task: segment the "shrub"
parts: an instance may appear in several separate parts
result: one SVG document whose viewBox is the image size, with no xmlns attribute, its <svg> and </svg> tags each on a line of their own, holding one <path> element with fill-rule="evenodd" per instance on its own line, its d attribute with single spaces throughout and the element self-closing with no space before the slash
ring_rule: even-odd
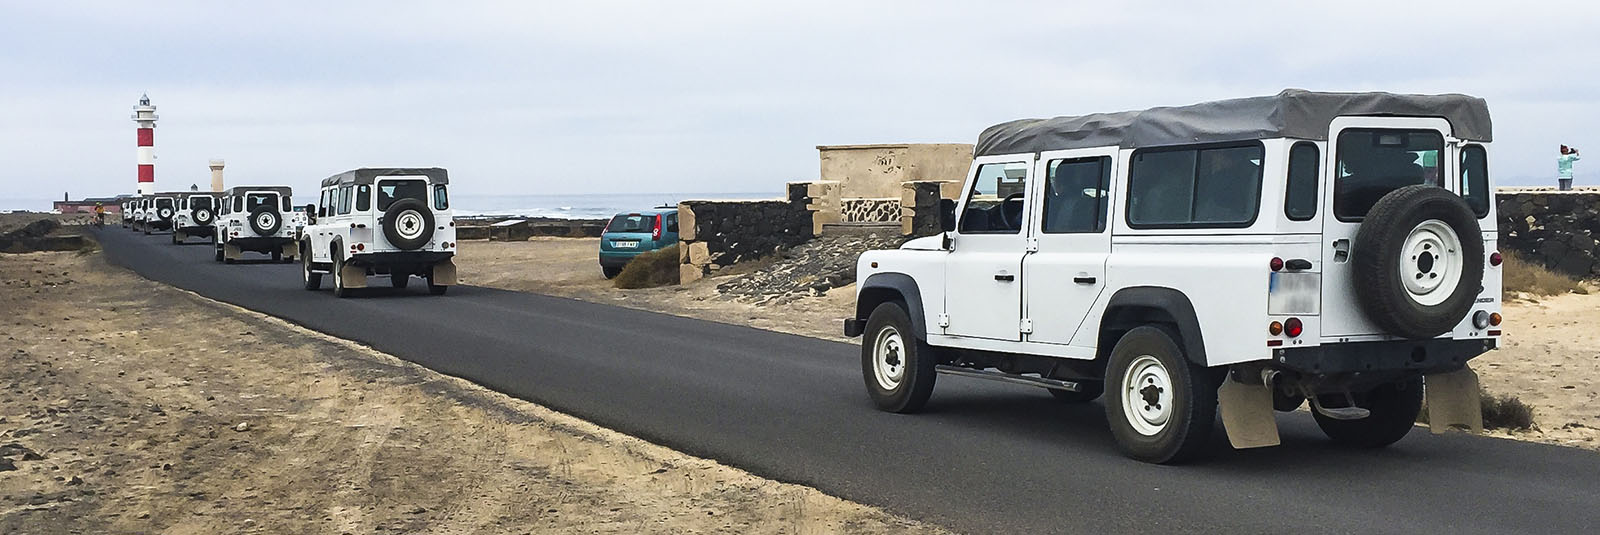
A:
<svg viewBox="0 0 1600 535">
<path fill-rule="evenodd" d="M 1538 263 L 1528 261 L 1509 251 L 1502 251 L 1503 256 L 1502 275 L 1503 293 L 1521 292 L 1539 296 L 1550 296 L 1583 291 L 1582 285 L 1577 280 L 1560 273 L 1553 271 Z"/>
<path fill-rule="evenodd" d="M 1527 430 L 1533 427 L 1534 421 L 1533 408 L 1513 395 L 1500 396 L 1484 391 L 1481 395 L 1481 402 L 1485 429 Z"/>
<path fill-rule="evenodd" d="M 613 280 L 614 286 L 621 289 L 646 288 L 679 284 L 679 260 L 678 245 L 640 254 L 632 259 Z"/>
</svg>

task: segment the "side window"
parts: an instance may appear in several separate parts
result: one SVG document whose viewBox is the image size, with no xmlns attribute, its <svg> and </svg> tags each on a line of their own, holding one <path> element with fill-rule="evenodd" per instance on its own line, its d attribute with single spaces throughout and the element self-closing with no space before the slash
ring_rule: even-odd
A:
<svg viewBox="0 0 1600 535">
<path fill-rule="evenodd" d="M 1460 152 L 1461 166 L 1461 194 L 1478 217 L 1485 217 L 1489 213 L 1493 196 L 1489 188 L 1487 157 L 1486 150 L 1482 145 L 1466 145 Z"/>
<path fill-rule="evenodd" d="M 1137 151 L 1130 166 L 1128 192 L 1128 224 L 1136 228 L 1207 227 L 1218 228 L 1250 226 L 1257 214 L 1262 174 L 1263 147 L 1259 144 L 1196 149 L 1163 149 Z"/>
<path fill-rule="evenodd" d="M 338 213 L 341 215 L 349 214 L 352 206 L 351 199 L 351 186 L 345 186 L 338 189 Z"/>
<path fill-rule="evenodd" d="M 433 186 L 434 200 L 434 210 L 449 210 L 449 203 L 446 185 L 441 184 Z"/>
<path fill-rule="evenodd" d="M 676 212 L 666 214 L 665 219 L 666 232 L 678 233 L 678 221 Z"/>
<path fill-rule="evenodd" d="M 280 198 L 281 210 L 284 212 L 293 212 L 293 200 L 291 195 L 285 192 Z"/>
<path fill-rule="evenodd" d="M 233 212 L 240 212 L 244 211 L 244 205 L 243 207 L 244 200 L 244 196 L 234 197 L 234 205 Z"/>
<path fill-rule="evenodd" d="M 1026 204 L 1025 194 L 1028 165 L 1024 162 L 982 164 L 979 168 L 960 218 L 959 233 L 1016 234 L 1020 232 Z"/>
<path fill-rule="evenodd" d="M 320 217 L 328 217 L 328 206 L 329 190 L 325 189 L 320 191 L 317 216 Z"/>
<path fill-rule="evenodd" d="M 1300 221 L 1310 220 L 1316 215 L 1318 198 L 1318 180 L 1320 152 L 1314 143 L 1306 142 L 1299 142 L 1292 147 L 1289 158 L 1284 207 L 1284 213 L 1289 220 Z"/>
<path fill-rule="evenodd" d="M 371 201 L 371 185 L 362 184 L 357 187 L 355 191 L 355 210 L 359 212 L 365 212 L 370 209 Z"/>
<path fill-rule="evenodd" d="M 1049 163 L 1045 187 L 1041 229 L 1045 233 L 1097 233 L 1105 230 L 1111 162 L 1109 156 L 1066 160 L 1054 160 Z"/>
</svg>

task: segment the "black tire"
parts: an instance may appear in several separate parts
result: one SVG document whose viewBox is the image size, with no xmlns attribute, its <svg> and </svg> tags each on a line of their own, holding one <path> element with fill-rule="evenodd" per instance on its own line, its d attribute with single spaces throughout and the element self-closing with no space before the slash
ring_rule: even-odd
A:
<svg viewBox="0 0 1600 535">
<path fill-rule="evenodd" d="M 432 213 L 422 202 L 415 199 L 402 199 L 393 203 L 384 213 L 382 224 L 383 234 L 390 244 L 402 250 L 414 250 L 422 248 L 430 241 L 434 233 L 434 219 Z"/>
<path fill-rule="evenodd" d="M 863 376 L 869 396 L 880 410 L 897 413 L 913 413 L 921 409 L 931 395 L 936 381 L 936 354 L 934 349 L 918 337 L 911 320 L 902 305 L 894 302 L 879 304 L 870 315 L 862 338 L 862 364 Z M 878 362 L 881 350 L 885 362 Z"/>
<path fill-rule="evenodd" d="M 441 296 L 446 294 L 449 288 L 449 285 L 442 285 L 434 284 L 433 276 L 430 272 L 426 277 L 429 293 L 436 296 Z"/>
<path fill-rule="evenodd" d="M 204 208 L 196 208 L 191 211 L 191 216 L 196 225 L 202 227 L 210 225 L 214 218 L 214 214 L 210 209 Z"/>
<path fill-rule="evenodd" d="M 1105 409 L 1112 433 L 1123 453 L 1136 460 L 1161 464 L 1181 463 L 1198 455 L 1209 443 L 1217 412 L 1217 389 L 1220 384 L 1213 372 L 1186 359 L 1173 331 L 1161 326 L 1140 326 L 1124 334 L 1112 350 L 1106 373 L 1106 383 L 1113 387 L 1105 398 Z M 1126 412 L 1124 398 L 1130 391 L 1139 397 L 1142 404 Z M 1156 365 L 1166 377 L 1164 387 L 1159 378 L 1149 374 Z M 1125 383 L 1131 380 L 1140 384 L 1137 391 Z"/>
<path fill-rule="evenodd" d="M 214 261 L 218 262 L 222 262 L 224 259 L 224 251 L 221 246 L 217 246 L 215 249 Z"/>
<path fill-rule="evenodd" d="M 176 245 L 182 244 L 182 240 L 179 238 L 179 234 L 175 230 L 170 236 L 170 240 L 171 244 Z"/>
<path fill-rule="evenodd" d="M 251 229 L 259 236 L 266 237 L 270 237 L 277 233 L 282 227 L 283 219 L 279 213 L 272 207 L 263 205 L 258 207 L 249 214 L 248 223 Z"/>
<path fill-rule="evenodd" d="M 1087 403 L 1099 398 L 1103 393 L 1104 387 L 1103 383 L 1090 381 L 1079 382 L 1081 390 L 1076 392 L 1054 389 L 1046 389 L 1056 400 L 1065 403 L 1075 404 L 1082 403 Z"/>
<path fill-rule="evenodd" d="M 396 289 L 403 289 L 407 288 L 409 284 L 410 276 L 408 273 L 391 272 L 390 277 L 391 286 Z"/>
<path fill-rule="evenodd" d="M 304 288 L 309 291 L 313 291 L 320 290 L 321 284 L 322 274 L 313 272 L 314 267 L 307 247 L 301 246 L 300 259 L 302 264 Z"/>
<path fill-rule="evenodd" d="M 1424 393 L 1422 378 L 1418 377 L 1394 383 L 1381 385 L 1368 392 L 1354 394 L 1356 406 L 1370 410 L 1370 416 L 1357 420 L 1336 420 L 1313 411 L 1316 423 L 1332 441 L 1341 445 L 1362 448 L 1381 448 L 1397 442 L 1412 430 L 1423 405 Z M 1326 398 L 1331 404 L 1345 405 L 1342 396 Z"/>
<path fill-rule="evenodd" d="M 622 270 L 622 267 L 602 266 L 601 267 L 604 278 L 609 280 L 614 278 L 620 274 Z"/>
<path fill-rule="evenodd" d="M 333 280 L 333 293 L 336 298 L 345 298 L 351 296 L 351 289 L 345 287 L 342 272 L 344 262 L 343 258 L 335 254 L 333 260 L 332 270 Z"/>
<path fill-rule="evenodd" d="M 283 260 L 282 252 L 279 250 L 275 250 L 270 253 L 271 259 L 274 262 L 282 262 Z"/>
<path fill-rule="evenodd" d="M 1480 291 L 1484 269 L 1484 253 L 1481 228 L 1470 206 L 1458 196 L 1442 188 L 1423 185 L 1413 185 L 1394 190 L 1377 201 L 1358 229 L 1352 248 L 1352 269 L 1354 288 L 1359 305 L 1371 321 L 1389 333 L 1412 339 L 1432 338 L 1453 328 L 1469 313 Z M 1437 256 L 1426 251 L 1414 256 L 1405 251 L 1408 237 L 1433 220 L 1442 223 L 1457 235 L 1461 250 L 1447 252 L 1462 259 L 1460 273 L 1446 273 L 1449 262 L 1434 263 Z M 1407 289 L 1403 270 L 1417 270 L 1417 279 L 1442 275 L 1445 280 L 1458 277 L 1453 291 L 1436 304 L 1420 303 Z"/>
<path fill-rule="evenodd" d="M 162 208 L 157 210 L 157 217 L 162 222 L 169 222 L 175 214 L 175 210 L 170 208 Z"/>
</svg>

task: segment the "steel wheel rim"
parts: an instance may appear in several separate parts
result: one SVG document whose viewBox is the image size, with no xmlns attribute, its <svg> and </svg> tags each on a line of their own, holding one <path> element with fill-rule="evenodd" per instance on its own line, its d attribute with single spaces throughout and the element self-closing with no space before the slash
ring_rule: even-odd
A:
<svg viewBox="0 0 1600 535">
<path fill-rule="evenodd" d="M 425 229 L 421 215 L 416 210 L 406 210 L 397 216 L 395 228 L 398 234 L 404 239 L 415 239 L 421 236 Z"/>
<path fill-rule="evenodd" d="M 1135 431 L 1145 436 L 1153 436 L 1161 432 L 1170 420 L 1173 413 L 1173 398 L 1171 376 L 1160 360 L 1150 355 L 1141 355 L 1130 364 L 1122 379 L 1121 401 L 1125 418 Z"/>
<path fill-rule="evenodd" d="M 1437 219 L 1430 219 L 1420 223 L 1409 232 L 1401 250 L 1402 256 L 1399 263 L 1399 275 L 1409 298 L 1419 304 L 1426 306 L 1438 305 L 1448 299 L 1459 286 L 1465 264 L 1461 239 L 1450 226 Z"/>
<path fill-rule="evenodd" d="M 893 391 L 897 389 L 904 377 L 905 367 L 905 350 L 903 338 L 898 330 L 891 326 L 885 326 L 878 332 L 873 345 L 873 357 L 872 361 L 875 380 L 880 387 L 887 391 Z"/>
</svg>

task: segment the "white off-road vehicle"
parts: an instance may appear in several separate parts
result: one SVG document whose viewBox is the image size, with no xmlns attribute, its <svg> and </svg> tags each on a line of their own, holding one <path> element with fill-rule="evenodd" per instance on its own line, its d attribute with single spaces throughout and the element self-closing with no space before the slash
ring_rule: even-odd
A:
<svg viewBox="0 0 1600 535">
<path fill-rule="evenodd" d="M 323 180 L 319 203 L 313 207 L 316 219 L 301 232 L 299 244 L 306 290 L 320 290 L 322 275 L 332 274 L 334 295 L 345 298 L 354 289 L 367 287 L 369 275 L 387 276 L 393 288 L 406 288 L 412 276 L 424 277 L 431 293 L 441 296 L 456 280 L 456 268 L 453 261 L 456 249 L 455 230 L 449 204 L 447 171 L 441 168 L 364 168 L 341 173 Z"/>
<path fill-rule="evenodd" d="M 150 196 L 143 211 L 143 215 L 140 226 L 142 231 L 147 235 L 160 231 L 170 231 L 173 227 L 173 222 L 177 212 L 177 201 L 178 193 L 157 193 Z"/>
<path fill-rule="evenodd" d="M 144 214 L 151 196 L 147 195 L 140 195 L 130 200 L 126 214 L 124 218 L 124 226 L 128 227 L 133 230 L 137 231 L 142 229 Z"/>
<path fill-rule="evenodd" d="M 171 240 L 173 244 L 181 244 L 191 237 L 202 237 L 214 242 L 215 225 L 222 192 L 190 192 L 177 195 L 176 202 L 176 212 L 173 219 Z"/>
<path fill-rule="evenodd" d="M 305 214 L 295 211 L 292 202 L 292 189 L 287 186 L 237 186 L 229 189 L 222 198 L 214 244 L 216 248 L 215 260 L 231 264 L 240 259 L 243 252 L 248 251 L 270 255 L 273 261 L 293 262 L 297 255 L 296 238 L 300 229 L 308 222 Z"/>
<path fill-rule="evenodd" d="M 847 336 L 862 335 L 862 370 L 869 395 L 883 411 L 913 412 L 929 398 L 937 372 L 1043 386 L 1063 402 L 1086 402 L 1102 396 L 1113 436 L 1127 456 L 1161 464 L 1191 458 L 1205 447 L 1219 409 L 1228 438 L 1236 449 L 1279 444 L 1273 411 L 1293 411 L 1309 398 L 1316 423 L 1334 442 L 1378 448 L 1399 440 L 1413 427 L 1426 396 L 1429 422 L 1436 433 L 1451 428 L 1481 430 L 1477 380 L 1467 360 L 1496 347 L 1501 331 L 1501 256 L 1496 250 L 1495 208 L 1488 168 L 1490 117 L 1483 99 L 1459 95 L 1336 94 L 1288 90 L 1277 95 L 1140 111 L 1007 122 L 982 132 L 960 204 L 946 201 L 943 235 L 911 240 L 898 250 L 870 251 L 860 256 L 856 314 L 844 324 Z"/>
</svg>

